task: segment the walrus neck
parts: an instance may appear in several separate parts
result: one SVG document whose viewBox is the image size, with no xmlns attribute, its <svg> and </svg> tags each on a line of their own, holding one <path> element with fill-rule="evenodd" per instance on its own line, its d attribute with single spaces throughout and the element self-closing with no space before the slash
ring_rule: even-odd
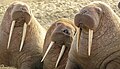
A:
<svg viewBox="0 0 120 69">
<path fill-rule="evenodd" d="M 33 41 L 38 44 L 38 42 L 42 42 L 38 45 L 41 45 L 39 46 L 41 50 L 39 51 L 42 51 L 44 39 L 45 37 L 46 31 L 37 21 L 34 16 L 31 16 L 31 20 L 29 25 L 28 25 L 25 41 L 26 39 L 26 43 L 33 42 Z M 31 36 L 31 37 L 30 38 L 30 36 Z M 38 40 L 38 38 L 39 38 L 39 39 Z M 41 39 L 41 40 L 40 41 L 40 39 Z M 29 47 L 29 46 L 28 45 L 28 47 Z M 32 49 L 31 48 L 31 50 L 32 50 Z"/>
<path fill-rule="evenodd" d="M 96 51 L 99 50 L 100 48 L 102 48 L 100 49 L 105 48 L 111 45 L 111 43 L 116 42 L 114 41 L 119 41 L 120 37 L 119 39 L 120 33 L 119 34 L 120 30 L 120 24 L 119 20 L 120 20 L 116 14 L 115 15 L 115 11 L 114 13 L 111 9 L 106 9 L 102 12 L 104 12 L 104 14 L 101 19 L 100 22 L 101 25 L 97 32 L 92 35 L 94 35 L 93 39 L 93 43 L 92 48 L 94 51 L 94 53 L 96 49 Z M 96 45 L 97 43 L 97 47 Z"/>
<path fill-rule="evenodd" d="M 119 32 L 120 29 L 120 22 L 119 21 L 120 20 L 119 17 L 115 14 L 115 12 L 111 9 L 110 8 L 106 7 L 106 9 L 103 10 L 103 14 L 101 20 L 100 20 L 100 25 L 99 28 L 96 33 L 94 34 L 94 38 L 98 38 L 107 32 L 107 31 L 110 31 L 110 33 L 116 33 Z M 111 31 L 110 30 L 111 30 Z M 101 32 L 102 31 L 102 32 Z M 97 37 L 98 36 L 98 37 Z"/>
<path fill-rule="evenodd" d="M 91 58 L 94 57 L 95 59 L 98 55 L 101 56 L 101 58 L 100 56 L 97 60 L 93 60 L 97 62 L 93 62 L 96 63 L 99 67 L 100 62 L 102 65 L 102 61 L 105 59 L 108 59 L 105 57 L 107 57 L 114 53 L 120 49 L 119 43 L 120 39 L 119 37 L 120 35 L 119 31 L 120 33 L 120 22 L 118 21 L 120 21 L 119 17 L 114 13 L 116 12 L 114 12 L 110 9 L 106 9 L 104 12 L 104 17 L 103 15 L 102 19 L 100 23 L 102 24 L 101 27 L 96 34 L 93 35 L 97 37 L 93 39 L 93 43 L 92 48 L 93 53 L 91 54 L 93 54 Z M 103 34 L 99 36 L 98 37 L 99 34 Z M 103 52 L 107 52 L 107 54 L 105 53 Z M 98 52 L 100 54 L 97 54 Z M 96 51 L 97 53 L 95 53 Z M 104 59 L 103 57 L 104 55 Z"/>
</svg>

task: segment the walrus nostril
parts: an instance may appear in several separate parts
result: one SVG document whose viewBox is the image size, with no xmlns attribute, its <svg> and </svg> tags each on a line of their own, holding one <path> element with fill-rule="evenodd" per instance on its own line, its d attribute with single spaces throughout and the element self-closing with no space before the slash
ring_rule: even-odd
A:
<svg viewBox="0 0 120 69">
<path fill-rule="evenodd" d="M 69 31 L 66 29 L 65 30 L 64 28 L 63 33 L 70 35 Z"/>
</svg>

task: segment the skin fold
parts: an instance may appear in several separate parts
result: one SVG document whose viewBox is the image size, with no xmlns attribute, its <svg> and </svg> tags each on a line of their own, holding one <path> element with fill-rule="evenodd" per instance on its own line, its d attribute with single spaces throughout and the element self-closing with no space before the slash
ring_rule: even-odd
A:
<svg viewBox="0 0 120 69">
<path fill-rule="evenodd" d="M 37 21 L 32 13 L 32 12 L 28 5 L 24 3 L 20 2 L 16 1 L 18 2 L 13 2 L 7 9 L 4 15 L 0 28 L 0 56 L 1 54 L 0 59 L 0 64 L 4 64 L 4 66 L 9 66 L 16 67 L 18 69 L 42 69 L 42 63 L 40 61 L 42 58 L 42 51 L 44 39 L 46 32 L 46 31 Z M 26 33 L 26 34 L 25 38 L 23 42 L 23 46 L 20 52 L 20 46 L 22 38 L 21 39 L 23 32 L 23 25 L 26 23 L 27 28 Z M 9 46 L 9 48 L 7 47 L 10 31 L 11 26 L 13 23 L 14 20 L 15 22 L 15 23 L 12 34 Z"/>
<path fill-rule="evenodd" d="M 43 53 L 44 55 L 47 49 L 50 44 L 51 41 L 55 42 L 54 43 L 46 56 L 43 62 L 43 69 L 65 69 L 66 63 L 68 57 L 68 53 L 70 49 L 71 45 L 74 35 L 76 32 L 76 28 L 73 23 L 73 22 L 65 18 L 63 18 L 56 21 L 56 22 L 51 25 L 47 32 L 44 43 L 43 49 Z M 57 67 L 55 67 L 58 57 L 63 46 L 63 45 L 65 46 L 65 50 L 63 56 L 62 56 L 60 61 L 59 62 Z"/>
<path fill-rule="evenodd" d="M 79 13 L 75 15 L 74 22 L 77 27 L 81 29 L 80 42 L 79 40 L 80 46 L 79 44 L 78 53 L 77 50 L 77 33 L 75 36 L 72 44 L 71 47 L 68 58 L 67 64 L 65 69 L 120 69 L 120 36 L 120 20 L 118 16 L 115 13 L 108 5 L 104 3 L 99 1 L 95 1 L 87 5 L 81 9 Z M 91 53 L 92 54 L 88 55 L 88 38 L 89 30 L 92 30 L 93 32 L 92 42 L 91 49 Z"/>
</svg>

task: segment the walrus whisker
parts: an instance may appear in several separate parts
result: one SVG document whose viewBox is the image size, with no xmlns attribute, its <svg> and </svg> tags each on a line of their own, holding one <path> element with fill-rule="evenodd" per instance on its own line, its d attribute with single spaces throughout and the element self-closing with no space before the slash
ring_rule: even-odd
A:
<svg viewBox="0 0 120 69">
<path fill-rule="evenodd" d="M 77 35 L 77 46 L 76 49 L 77 47 L 77 52 L 78 52 L 80 44 L 80 38 L 82 29 L 80 28 L 78 28 L 77 32 L 78 30 Z"/>
<path fill-rule="evenodd" d="M 88 44 L 88 54 L 90 57 L 91 52 L 91 48 L 93 35 L 93 30 L 89 29 L 89 33 Z"/>
<path fill-rule="evenodd" d="M 25 23 L 24 22 L 23 31 L 21 42 L 19 51 L 23 50 L 22 49 L 25 38 L 27 29 L 27 24 Z"/>
<path fill-rule="evenodd" d="M 15 21 L 12 21 L 12 24 L 10 30 L 8 41 L 7 48 L 8 50 L 9 48 L 10 43 L 13 30 L 15 25 Z"/>
<path fill-rule="evenodd" d="M 52 40 L 46 51 L 41 61 L 42 63 L 43 61 L 51 48 L 54 43 Z"/>
<path fill-rule="evenodd" d="M 63 45 L 58 58 L 56 63 L 55 68 L 57 67 L 64 53 L 65 49 L 65 45 Z"/>
</svg>

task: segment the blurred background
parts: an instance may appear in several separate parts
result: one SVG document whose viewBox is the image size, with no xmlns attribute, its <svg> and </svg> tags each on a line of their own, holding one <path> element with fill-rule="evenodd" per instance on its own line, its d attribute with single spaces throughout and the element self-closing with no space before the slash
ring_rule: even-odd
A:
<svg viewBox="0 0 120 69">
<path fill-rule="evenodd" d="M 80 9 L 91 2 L 96 1 L 100 1 L 104 2 L 110 6 L 111 6 L 111 7 L 119 17 L 120 15 L 120 9 L 118 7 L 118 3 L 120 0 L 17 0 L 20 1 L 24 2 L 28 4 L 32 10 L 33 13 L 35 17 L 42 26 L 46 29 L 48 29 L 52 23 L 54 23 L 57 19 L 62 18 L 67 18 L 72 20 L 73 22 L 75 14 L 79 12 Z M 7 8 L 11 3 L 15 1 L 16 0 L 0 0 L 0 23 L 1 23 L 3 16 Z M 13 69 L 15 68 L 4 67 L 4 65 L 0 65 L 0 69 Z"/>
</svg>

